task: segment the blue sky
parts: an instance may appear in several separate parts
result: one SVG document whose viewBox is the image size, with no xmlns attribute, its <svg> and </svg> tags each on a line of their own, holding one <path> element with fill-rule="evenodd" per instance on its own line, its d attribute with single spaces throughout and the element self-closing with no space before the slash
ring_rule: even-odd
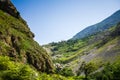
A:
<svg viewBox="0 0 120 80">
<path fill-rule="evenodd" d="M 116 11 L 120 9 L 120 0 L 11 0 L 17 8 L 19 11 L 21 15 L 27 22 L 31 30 L 35 35 L 35 40 L 41 44 L 46 44 L 54 41 L 55 42 L 72 38 L 75 34 L 82 30 L 86 27 L 92 25 L 101 21 L 106 18 L 112 14 Z"/>
</svg>

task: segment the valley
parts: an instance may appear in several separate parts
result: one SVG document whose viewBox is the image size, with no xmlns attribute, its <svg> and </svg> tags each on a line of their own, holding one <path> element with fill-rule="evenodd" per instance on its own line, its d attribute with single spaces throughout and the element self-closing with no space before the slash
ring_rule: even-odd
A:
<svg viewBox="0 0 120 80">
<path fill-rule="evenodd" d="M 119 10 L 106 19 L 94 25 L 88 27 L 78 33 L 70 39 L 65 41 L 56 42 L 52 42 L 48 44 L 40 46 L 34 39 L 35 35 L 31 31 L 27 23 L 21 16 L 19 12 L 14 5 L 10 0 L 0 0 L 0 80 L 120 80 L 120 10 Z"/>
<path fill-rule="evenodd" d="M 63 41 L 56 43 L 54 42 L 47 45 L 43 45 L 48 52 L 52 57 L 54 64 L 57 65 L 59 64 L 59 66 L 62 69 L 67 68 L 71 69 L 73 74 L 76 75 L 84 75 L 85 77 L 85 73 L 84 71 L 80 71 L 81 69 L 81 67 L 86 67 L 82 65 L 88 65 L 90 63 L 95 64 L 94 67 L 98 67 L 93 71 L 93 73 L 100 72 L 104 69 L 104 65 L 108 64 L 106 63 L 111 63 L 112 65 L 115 61 L 119 61 L 120 57 L 120 35 L 120 23 L 118 23 L 113 26 L 112 26 L 107 29 L 91 34 L 90 35 L 80 39 L 73 39 L 74 37 L 71 39 L 67 41 Z M 112 15 L 113 16 L 117 14 L 120 13 L 120 11 L 119 11 Z M 79 33 L 84 35 L 84 32 L 80 31 L 82 32 Z M 90 27 L 88 28 L 92 28 L 94 27 Z M 57 69 L 58 67 L 58 66 L 56 67 Z M 107 19 L 109 19 L 108 17 Z M 113 20 L 114 22 L 114 19 Z M 99 29 L 99 26 L 98 27 Z"/>
</svg>

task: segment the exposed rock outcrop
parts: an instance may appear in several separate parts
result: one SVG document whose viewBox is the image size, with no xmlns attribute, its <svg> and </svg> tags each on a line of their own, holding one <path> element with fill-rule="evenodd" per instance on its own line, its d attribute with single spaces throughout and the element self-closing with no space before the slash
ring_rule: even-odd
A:
<svg viewBox="0 0 120 80">
<path fill-rule="evenodd" d="M 53 71 L 53 65 L 49 55 L 47 53 L 37 42 L 33 40 L 34 34 L 31 32 L 26 23 L 23 22 L 25 21 L 21 18 L 19 13 L 12 3 L 11 4 L 10 0 L 0 0 L 0 55 L 4 56 L 8 56 L 11 57 L 12 60 L 21 62 L 26 64 L 26 63 L 31 65 L 37 69 L 38 70 L 43 72 L 47 72 L 48 73 Z"/>
<path fill-rule="evenodd" d="M 15 17 L 18 18 L 20 18 L 20 14 L 14 6 L 10 1 L 11 0 L 0 0 L 0 9 Z"/>
</svg>

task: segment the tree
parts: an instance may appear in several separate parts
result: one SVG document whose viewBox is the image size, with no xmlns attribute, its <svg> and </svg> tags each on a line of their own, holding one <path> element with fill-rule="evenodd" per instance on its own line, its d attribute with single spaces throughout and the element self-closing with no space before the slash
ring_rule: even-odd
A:
<svg viewBox="0 0 120 80">
<path fill-rule="evenodd" d="M 86 63 L 83 61 L 80 67 L 78 73 L 77 71 L 77 76 L 81 75 L 81 73 L 84 73 L 85 77 L 85 78 L 83 79 L 88 80 L 88 76 L 97 69 L 97 65 L 94 65 L 96 64 L 92 62 Z"/>
<path fill-rule="evenodd" d="M 60 72 L 61 75 L 66 76 L 73 76 L 74 75 L 73 71 L 69 68 L 63 68 Z"/>
</svg>

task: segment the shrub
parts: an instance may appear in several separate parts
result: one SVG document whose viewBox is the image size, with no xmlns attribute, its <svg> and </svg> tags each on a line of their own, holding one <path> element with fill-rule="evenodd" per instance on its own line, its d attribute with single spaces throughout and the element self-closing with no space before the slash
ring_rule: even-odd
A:
<svg viewBox="0 0 120 80">
<path fill-rule="evenodd" d="M 68 77 L 67 78 L 57 74 L 53 74 L 39 73 L 33 69 L 28 65 L 26 65 L 21 63 L 10 61 L 9 57 L 6 57 L 0 56 L 0 80 L 74 80 L 72 77 Z M 63 69 L 66 71 L 64 72 L 67 77 L 69 75 L 67 74 L 71 74 L 71 70 Z"/>
<path fill-rule="evenodd" d="M 0 55 L 0 73 L 3 73 L 1 74 L 0 74 L 0 78 L 4 80 L 34 80 L 38 77 L 34 74 L 38 73 L 36 72 L 31 68 L 27 65 L 26 65 L 19 63 L 11 61 L 10 60 L 8 57 L 1 57 Z"/>
<path fill-rule="evenodd" d="M 70 76 L 74 76 L 73 71 L 69 68 L 64 68 L 60 71 L 59 75 L 60 74 L 67 77 Z"/>
</svg>

